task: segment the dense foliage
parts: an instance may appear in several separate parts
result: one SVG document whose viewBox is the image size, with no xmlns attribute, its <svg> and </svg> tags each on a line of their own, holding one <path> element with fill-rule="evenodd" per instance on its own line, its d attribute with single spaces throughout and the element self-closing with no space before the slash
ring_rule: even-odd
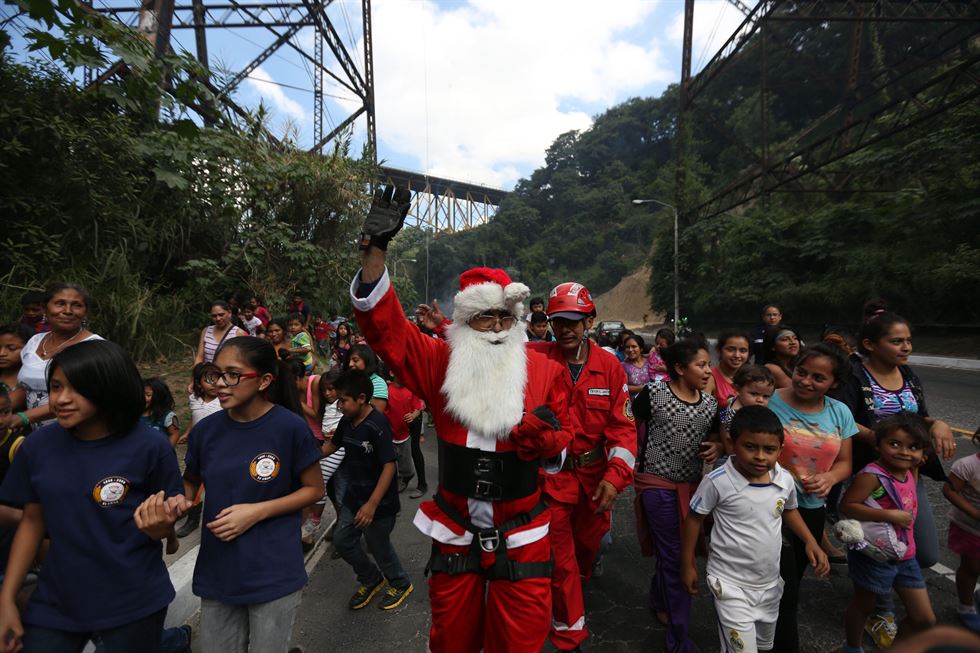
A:
<svg viewBox="0 0 980 653">
<path fill-rule="evenodd" d="M 356 265 L 355 237 L 365 209 L 366 182 L 375 172 L 369 158 L 351 159 L 348 142 L 341 141 L 329 156 L 313 156 L 270 138 L 263 126 L 264 112 L 235 122 L 220 116 L 211 128 L 189 119 L 187 106 L 209 102 L 208 90 L 195 81 L 201 72 L 190 57 L 173 55 L 156 62 L 148 43 L 119 26 L 78 16 L 51 15 L 58 38 L 34 34 L 35 47 L 41 48 L 60 65 L 20 65 L 4 55 L 0 61 L 0 263 L 0 303 L 11 311 L 25 288 L 43 288 L 49 281 L 66 279 L 86 285 L 96 302 L 90 313 L 93 330 L 122 344 L 138 358 L 168 353 L 196 341 L 195 331 L 205 324 L 209 301 L 241 292 L 257 293 L 272 307 L 283 307 L 294 290 L 300 288 L 313 306 L 323 311 L 343 306 L 350 273 Z M 63 72 L 85 56 L 97 56 L 85 46 L 93 36 L 127 62 L 130 74 L 95 89 L 83 90 Z"/>
<path fill-rule="evenodd" d="M 776 300 L 797 321 L 853 321 L 864 298 L 879 294 L 919 323 L 978 323 L 980 308 L 969 293 L 980 281 L 980 109 L 970 102 L 835 162 L 834 170 L 849 170 L 848 187 L 885 190 L 871 193 L 839 192 L 828 182 L 823 193 L 777 193 L 704 221 L 688 210 L 751 167 L 760 155 L 759 47 L 747 47 L 701 95 L 689 120 L 690 148 L 683 164 L 686 182 L 680 197 L 675 186 L 678 89 L 672 86 L 659 98 L 632 99 L 596 117 L 590 130 L 560 135 L 548 151 L 545 165 L 521 181 L 490 224 L 468 232 L 436 239 L 430 248 L 435 291 L 447 297 L 454 275 L 471 264 L 503 266 L 542 293 L 559 282 L 575 278 L 601 294 L 649 258 L 651 263 L 650 297 L 636 299 L 668 312 L 672 305 L 672 211 L 652 204 L 632 207 L 631 198 L 655 198 L 681 207 L 680 270 L 682 312 L 698 320 L 755 320 L 761 303 Z M 802 27 L 774 26 L 770 37 L 781 55 L 769 57 L 768 130 L 771 156 L 778 156 L 796 143 L 820 137 L 840 125 L 841 115 L 827 113 L 840 99 L 848 65 L 849 23 L 825 23 Z M 937 26 L 869 24 L 864 35 L 859 83 L 864 93 L 852 112 L 870 111 L 890 101 L 883 79 L 901 78 L 891 92 L 918 80 L 904 63 L 935 43 Z M 958 51 L 965 58 L 979 45 L 969 40 Z M 897 107 L 883 122 L 896 118 Z"/>
</svg>

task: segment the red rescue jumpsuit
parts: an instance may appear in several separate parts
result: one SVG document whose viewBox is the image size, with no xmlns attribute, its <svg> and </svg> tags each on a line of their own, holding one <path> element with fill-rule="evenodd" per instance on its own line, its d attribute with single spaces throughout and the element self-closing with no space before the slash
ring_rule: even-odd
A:
<svg viewBox="0 0 980 653">
<path fill-rule="evenodd" d="M 552 594 L 548 577 L 486 581 L 481 573 L 448 574 L 436 572 L 429 579 L 429 595 L 432 614 L 429 648 L 433 653 L 487 653 L 540 652 L 550 628 Z M 405 318 L 386 271 L 372 292 L 362 299 L 351 293 L 357 320 L 368 343 L 411 391 L 426 402 L 433 415 L 438 438 L 448 443 L 485 451 L 515 451 L 512 439 L 489 438 L 466 428 L 446 411 L 446 398 L 442 391 L 450 351 L 446 341 L 424 335 Z M 542 458 L 557 455 L 571 440 L 572 426 L 567 408 L 568 394 L 563 368 L 539 353 L 528 352 L 528 379 L 524 390 L 525 424 L 531 423 L 543 431 L 553 429 L 530 413 L 539 406 L 547 405 L 558 419 L 562 430 L 554 432 L 555 446 L 540 453 Z M 486 501 L 452 493 L 440 486 L 438 493 L 455 510 L 481 528 L 500 525 L 518 515 L 531 511 L 541 500 L 540 489 L 521 499 L 506 501 Z M 432 539 L 441 554 L 468 553 L 473 535 L 455 522 L 431 500 L 421 504 L 413 523 Z M 546 562 L 552 557 L 549 531 L 550 511 L 546 509 L 525 526 L 511 531 L 505 539 L 508 559 L 518 562 Z M 495 553 L 482 553 L 481 564 L 486 569 L 494 563 Z M 352 291 L 360 284 L 356 279 Z"/>
<path fill-rule="evenodd" d="M 593 563 L 598 553 L 602 537 L 610 529 L 610 513 L 595 514 L 597 504 L 592 498 L 601 481 L 609 481 L 620 493 L 632 483 L 637 446 L 637 435 L 624 370 L 615 356 L 595 345 L 590 345 L 588 358 L 574 387 L 559 343 L 529 343 L 529 347 L 546 353 L 565 368 L 565 381 L 572 390 L 570 407 L 575 431 L 573 439 L 566 452 L 567 456 L 579 456 L 598 447 L 602 447 L 602 457 L 583 467 L 566 468 L 555 474 L 542 473 L 544 493 L 552 514 L 551 536 L 555 566 L 552 579 L 553 601 L 553 621 L 550 639 L 559 650 L 573 650 L 587 638 L 581 579 L 590 577 Z"/>
</svg>

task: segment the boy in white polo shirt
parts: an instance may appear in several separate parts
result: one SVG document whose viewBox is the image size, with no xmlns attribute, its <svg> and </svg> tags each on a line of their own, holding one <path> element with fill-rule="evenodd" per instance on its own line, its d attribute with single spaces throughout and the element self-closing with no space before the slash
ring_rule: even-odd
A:
<svg viewBox="0 0 980 653">
<path fill-rule="evenodd" d="M 783 586 L 779 573 L 782 528 L 786 527 L 805 542 L 807 556 L 818 574 L 824 576 L 830 571 L 828 559 L 798 514 L 794 478 L 777 463 L 783 441 L 783 428 L 777 416 L 765 406 L 744 406 L 735 416 L 729 429 L 735 453 L 726 463 L 703 479 L 690 502 L 690 511 L 683 527 L 681 559 L 681 580 L 691 594 L 698 594 L 698 573 L 694 556 L 696 542 L 705 517 L 711 513 L 714 518 L 709 547 L 706 580 L 714 597 L 722 650 L 743 653 L 771 650 Z"/>
</svg>

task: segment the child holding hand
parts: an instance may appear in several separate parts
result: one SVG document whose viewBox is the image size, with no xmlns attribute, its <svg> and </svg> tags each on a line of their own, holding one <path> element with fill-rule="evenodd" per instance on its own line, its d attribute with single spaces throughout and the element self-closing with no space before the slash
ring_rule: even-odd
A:
<svg viewBox="0 0 980 653">
<path fill-rule="evenodd" d="M 323 496 L 323 484 L 318 463 L 321 454 L 301 412 L 294 382 L 287 365 L 277 359 L 273 344 L 249 335 L 227 339 L 217 351 L 214 368 L 205 374 L 207 382 L 215 385 L 223 410 L 194 425 L 189 437 L 183 478 L 184 494 L 169 496 L 163 514 L 149 501 L 139 508 L 147 520 L 141 528 L 150 529 L 170 523 L 190 507 L 201 483 L 208 487 L 203 506 L 204 527 L 193 579 L 193 592 L 202 598 L 198 648 L 205 653 L 246 653 L 250 650 L 274 653 L 285 653 L 303 588 L 307 580 L 300 537 L 300 510 Z"/>
<path fill-rule="evenodd" d="M 915 556 L 915 542 L 913 527 L 917 511 L 916 468 L 923 462 L 929 439 L 926 423 L 921 418 L 910 413 L 899 413 L 877 423 L 874 428 L 878 460 L 866 466 L 857 474 L 841 500 L 840 511 L 846 517 L 864 522 L 877 522 L 891 525 L 897 542 L 905 544 L 904 553 L 896 545 L 892 551 L 878 547 L 848 550 L 848 572 L 854 586 L 854 595 L 844 615 L 846 642 L 843 653 L 863 653 L 861 643 L 866 618 L 874 611 L 876 598 L 895 589 L 905 606 L 907 617 L 899 623 L 897 639 L 931 627 L 936 622 L 920 567 Z M 871 548 L 882 551 L 890 558 L 886 562 L 865 553 Z M 867 540 L 871 526 L 865 525 L 864 532 Z"/>
<path fill-rule="evenodd" d="M 698 574 L 695 561 L 695 546 L 705 518 L 710 514 L 714 519 L 707 565 L 707 583 L 713 595 L 718 620 L 721 649 L 750 653 L 772 650 L 783 585 L 780 580 L 779 565 L 783 528 L 790 530 L 804 542 L 807 559 L 820 576 L 829 573 L 829 561 L 798 513 L 794 478 L 777 463 L 782 447 L 784 432 L 778 417 L 764 406 L 748 405 L 740 410 L 731 422 L 733 456 L 702 480 L 690 503 L 690 511 L 683 527 L 681 581 L 690 594 L 698 593 Z"/>
<path fill-rule="evenodd" d="M 959 601 L 957 612 L 962 624 L 974 632 L 980 632 L 980 619 L 975 604 L 974 589 L 980 576 L 980 454 L 974 454 L 960 459 L 953 463 L 948 479 L 943 489 L 944 495 L 954 507 L 951 515 L 948 538 L 949 549 L 960 556 L 960 564 L 956 572 L 956 584 Z M 974 445 L 980 445 L 980 428 L 973 436 Z"/>
</svg>

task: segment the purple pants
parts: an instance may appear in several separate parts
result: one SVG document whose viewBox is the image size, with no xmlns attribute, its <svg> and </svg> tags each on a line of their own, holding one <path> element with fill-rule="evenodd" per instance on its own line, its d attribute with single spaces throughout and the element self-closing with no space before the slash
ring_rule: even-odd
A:
<svg viewBox="0 0 980 653">
<path fill-rule="evenodd" d="M 649 594 L 651 608 L 656 612 L 665 612 L 668 616 L 668 624 L 666 628 L 666 650 L 672 653 L 698 653 L 698 649 L 688 637 L 688 631 L 692 598 L 681 584 L 680 577 L 681 525 L 678 513 L 676 492 L 669 490 L 644 490 L 641 495 L 642 503 L 656 550 L 656 569 L 652 580 Z"/>
</svg>

